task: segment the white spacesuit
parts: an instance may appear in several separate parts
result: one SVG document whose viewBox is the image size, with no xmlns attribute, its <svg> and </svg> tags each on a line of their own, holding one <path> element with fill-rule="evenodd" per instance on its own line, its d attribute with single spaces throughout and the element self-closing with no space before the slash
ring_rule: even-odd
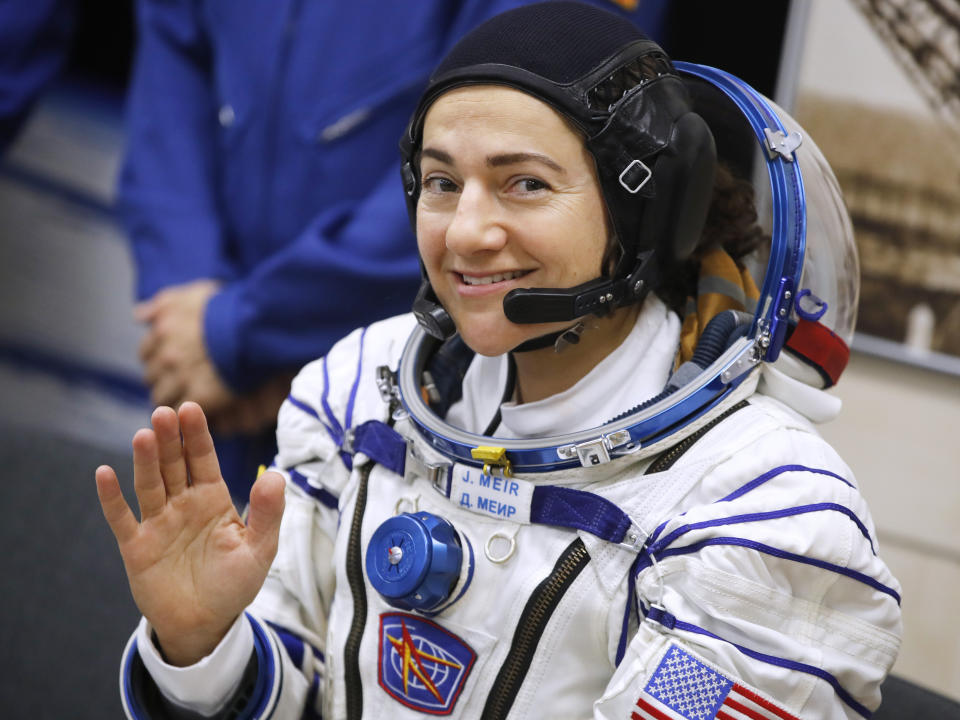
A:
<svg viewBox="0 0 960 720">
<path fill-rule="evenodd" d="M 168 666 L 143 621 L 124 654 L 120 681 L 129 717 L 420 718 L 429 715 L 471 718 L 868 718 L 880 701 L 879 687 L 896 658 L 900 640 L 899 586 L 879 557 L 873 522 L 852 473 L 812 427 L 837 413 L 837 400 L 824 391 L 842 372 L 856 305 L 856 260 L 850 227 L 828 166 L 787 115 L 736 79 L 710 68 L 677 64 L 698 113 L 715 129 L 712 112 L 752 141 L 744 165 L 757 167 L 758 200 L 771 240 L 756 263 L 760 298 L 750 312 L 723 311 L 703 330 L 692 360 L 674 367 L 682 323 L 657 295 L 642 293 L 642 308 L 626 340 L 567 391 L 535 402 L 513 402 L 509 356 L 476 356 L 449 338 L 428 292 L 422 292 L 415 312 L 356 331 L 300 373 L 280 414 L 276 468 L 288 480 L 278 555 L 255 602 L 208 657 L 187 668 Z M 645 277 L 630 266 L 601 291 L 611 297 Z M 630 174 L 638 159 L 617 174 L 631 196 L 647 182 Z M 742 152 L 729 137 L 717 141 L 721 157 Z M 434 98 L 445 88 L 443 72 L 432 83 Z"/>
</svg>

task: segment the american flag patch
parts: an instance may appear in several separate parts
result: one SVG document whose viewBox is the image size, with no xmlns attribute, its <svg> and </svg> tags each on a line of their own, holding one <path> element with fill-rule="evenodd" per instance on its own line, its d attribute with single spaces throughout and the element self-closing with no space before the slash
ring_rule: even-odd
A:
<svg viewBox="0 0 960 720">
<path fill-rule="evenodd" d="M 644 688 L 631 715 L 632 720 L 752 720 L 799 720 L 790 714 L 754 692 L 731 680 L 678 647 L 671 645 Z"/>
</svg>

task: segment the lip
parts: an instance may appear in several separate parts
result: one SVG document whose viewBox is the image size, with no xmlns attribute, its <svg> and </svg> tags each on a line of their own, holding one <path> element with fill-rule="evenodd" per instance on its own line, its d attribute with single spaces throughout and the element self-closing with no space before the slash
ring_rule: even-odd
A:
<svg viewBox="0 0 960 720">
<path fill-rule="evenodd" d="M 528 278 L 532 270 L 519 270 L 525 274 L 514 278 L 480 285 L 472 285 L 464 282 L 462 275 L 466 274 L 473 278 L 484 278 L 509 272 L 517 272 L 517 269 L 491 272 L 472 272 L 464 273 L 456 271 L 450 271 L 457 290 L 460 295 L 467 297 L 479 297 L 506 292 L 516 287 L 529 286 Z"/>
</svg>

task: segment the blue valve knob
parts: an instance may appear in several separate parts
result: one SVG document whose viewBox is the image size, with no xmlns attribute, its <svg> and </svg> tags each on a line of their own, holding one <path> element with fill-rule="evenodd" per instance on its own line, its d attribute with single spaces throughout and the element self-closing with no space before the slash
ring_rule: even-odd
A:
<svg viewBox="0 0 960 720">
<path fill-rule="evenodd" d="M 437 607 L 449 597 L 460 575 L 463 553 L 456 530 L 449 521 L 427 512 L 401 514 L 385 520 L 374 533 L 366 552 L 366 571 L 371 584 L 391 606 L 408 610 L 430 610 Z"/>
</svg>

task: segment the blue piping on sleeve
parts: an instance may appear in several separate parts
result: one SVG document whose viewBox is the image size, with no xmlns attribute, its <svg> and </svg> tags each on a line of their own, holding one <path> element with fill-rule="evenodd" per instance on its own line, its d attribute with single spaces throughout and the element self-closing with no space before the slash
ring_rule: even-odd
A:
<svg viewBox="0 0 960 720">
<path fill-rule="evenodd" d="M 658 554 L 682 535 L 694 530 L 710 527 L 714 527 L 776 519 L 809 513 L 825 511 L 835 511 L 845 515 L 857 526 L 863 536 L 868 542 L 874 555 L 876 555 L 873 542 L 866 527 L 853 511 L 846 507 L 835 503 L 815 503 L 772 511 L 743 514 L 692 523 L 679 527 L 649 547 L 650 554 Z"/>
<path fill-rule="evenodd" d="M 804 472 L 809 472 L 832 477 L 841 481 L 850 487 L 855 489 L 853 484 L 838 474 L 827 470 L 809 467 L 801 465 L 786 465 L 775 468 L 747 483 L 737 490 L 716 502 L 722 502 L 731 501 L 747 493 L 771 479 L 785 472 L 797 471 Z"/>
<path fill-rule="evenodd" d="M 851 488 L 855 489 L 853 485 L 840 475 L 827 470 L 798 465 L 786 465 L 774 468 L 748 482 L 728 495 L 715 501 L 715 503 L 732 501 L 759 487 L 768 481 L 786 472 L 809 472 L 838 479 Z M 652 545 L 672 519 L 670 518 L 661 523 L 654 531 L 648 539 L 648 545 Z"/>
<path fill-rule="evenodd" d="M 287 471 L 294 484 L 311 497 L 317 500 L 328 508 L 334 509 L 338 509 L 339 505 L 339 501 L 337 497 L 324 488 L 315 486 L 310 483 L 304 475 L 290 467 Z"/>
<path fill-rule="evenodd" d="M 302 667 L 306 647 L 310 648 L 314 657 L 323 662 L 325 658 L 323 652 L 293 631 L 279 624 L 269 621 L 264 621 L 278 636 L 291 659 L 297 667 Z"/>
<path fill-rule="evenodd" d="M 321 423 L 335 443 L 339 444 L 343 438 L 337 436 L 331 426 L 324 422 L 317 411 L 308 404 L 289 394 L 286 399 L 295 407 L 315 418 Z"/>
<path fill-rule="evenodd" d="M 896 591 L 866 574 L 825 561 L 800 555 L 744 538 L 728 536 L 711 538 L 683 547 L 665 549 L 657 556 L 661 559 L 678 555 L 695 553 L 707 546 L 722 545 L 746 547 L 763 553 L 784 559 L 821 568 L 847 577 L 864 584 L 890 596 L 900 605 L 901 597 Z"/>
<path fill-rule="evenodd" d="M 257 679 L 250 700 L 236 720 L 254 720 L 264 717 L 264 713 L 270 708 L 272 698 L 278 697 L 282 688 L 283 676 L 283 668 L 282 663 L 276 664 L 272 644 L 268 634 L 256 619 L 245 613 L 253 631 L 254 649 L 258 662 Z M 276 684 L 276 692 L 273 691 Z"/>
<path fill-rule="evenodd" d="M 365 326 L 361 332 L 356 374 L 351 388 L 345 413 L 345 427 L 349 430 L 352 426 L 352 420 L 355 401 L 362 372 L 362 366 L 364 347 L 364 340 L 367 329 Z"/>
<path fill-rule="evenodd" d="M 327 357 L 325 356 L 322 362 L 324 384 L 321 398 L 321 402 L 325 413 L 330 424 L 330 431 L 338 445 L 343 439 L 343 429 L 334 414 L 328 402 L 329 390 L 329 376 L 327 362 Z"/>
<path fill-rule="evenodd" d="M 138 653 L 138 647 L 135 635 L 131 640 L 127 647 L 127 651 L 124 656 L 121 668 L 122 678 L 121 687 L 123 695 L 123 703 L 133 720 L 149 720 L 149 716 L 145 714 L 136 699 L 131 684 L 132 667 L 134 660 Z"/>
</svg>

